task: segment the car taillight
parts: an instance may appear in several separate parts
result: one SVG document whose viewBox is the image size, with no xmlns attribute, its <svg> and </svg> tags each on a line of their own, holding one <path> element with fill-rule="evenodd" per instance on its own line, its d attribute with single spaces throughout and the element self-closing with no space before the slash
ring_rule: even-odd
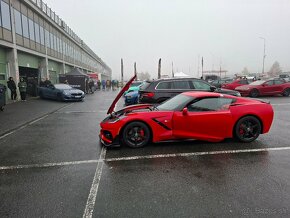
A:
<svg viewBox="0 0 290 218">
<path fill-rule="evenodd" d="M 155 95 L 154 94 L 153 92 L 148 92 L 150 93 L 144 93 L 143 92 L 142 97 L 146 97 L 151 98 Z"/>
</svg>

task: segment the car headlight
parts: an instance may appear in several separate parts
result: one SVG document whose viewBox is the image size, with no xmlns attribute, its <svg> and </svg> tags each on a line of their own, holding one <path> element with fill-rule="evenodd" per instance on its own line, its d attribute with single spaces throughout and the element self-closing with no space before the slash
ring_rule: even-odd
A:
<svg viewBox="0 0 290 218">
<path fill-rule="evenodd" d="M 64 89 L 63 94 L 67 95 L 70 95 L 70 92 L 65 90 Z"/>
<path fill-rule="evenodd" d="M 236 94 L 237 97 L 241 97 L 241 95 L 238 91 Z"/>
</svg>

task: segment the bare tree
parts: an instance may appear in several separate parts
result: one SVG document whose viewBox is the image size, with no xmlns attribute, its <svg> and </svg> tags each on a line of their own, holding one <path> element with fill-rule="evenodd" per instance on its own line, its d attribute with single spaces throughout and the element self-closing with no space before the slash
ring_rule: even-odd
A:
<svg viewBox="0 0 290 218">
<path fill-rule="evenodd" d="M 248 67 L 244 67 L 243 72 L 242 70 L 242 75 L 248 75 L 249 73 L 248 69 L 246 68 Z"/>
<path fill-rule="evenodd" d="M 140 72 L 142 73 L 137 73 L 137 75 L 138 79 L 142 81 L 147 80 L 151 79 L 150 78 L 150 74 L 147 72 Z"/>
<path fill-rule="evenodd" d="M 274 76 L 278 76 L 282 71 L 280 67 L 280 66 L 279 62 L 275 61 L 270 69 L 268 73 L 270 77 L 271 76 L 274 77 Z"/>
</svg>

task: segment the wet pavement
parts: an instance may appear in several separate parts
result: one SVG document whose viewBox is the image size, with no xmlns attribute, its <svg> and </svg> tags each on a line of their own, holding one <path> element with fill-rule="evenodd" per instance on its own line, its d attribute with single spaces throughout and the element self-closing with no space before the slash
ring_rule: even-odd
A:
<svg viewBox="0 0 290 218">
<path fill-rule="evenodd" d="M 105 117 L 108 107 L 117 93 L 109 91 L 100 91 L 86 97 L 85 102 L 65 103 L 35 99 L 8 105 L 0 116 L 0 217 L 266 217 L 290 217 L 290 137 L 289 133 L 290 121 L 290 97 L 269 97 L 275 112 L 274 122 L 270 134 L 262 135 L 254 143 L 244 144 L 229 140 L 219 143 L 212 143 L 197 141 L 171 142 L 152 144 L 140 149 L 120 148 L 102 149 L 98 142 L 99 122 Z"/>
</svg>

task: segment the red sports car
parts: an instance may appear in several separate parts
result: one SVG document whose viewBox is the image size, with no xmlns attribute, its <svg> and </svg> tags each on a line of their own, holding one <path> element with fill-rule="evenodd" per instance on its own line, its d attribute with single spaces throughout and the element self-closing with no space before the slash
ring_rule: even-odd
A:
<svg viewBox="0 0 290 218">
<path fill-rule="evenodd" d="M 247 85 L 240 86 L 235 89 L 236 90 L 240 92 L 242 96 L 246 96 L 255 97 L 266 95 L 278 95 L 289 96 L 290 92 L 290 83 L 285 81 L 284 79 L 278 78 L 273 78 L 275 79 L 263 80 L 259 80 L 254 82 Z"/>
<path fill-rule="evenodd" d="M 108 146 L 118 146 L 122 144 L 135 148 L 144 146 L 150 142 L 155 142 L 184 139 L 195 139 L 215 142 L 219 142 L 226 138 L 235 138 L 242 142 L 251 142 L 257 138 L 260 134 L 267 133 L 271 126 L 273 118 L 273 110 L 270 104 L 261 100 L 238 97 L 218 93 L 204 92 L 185 92 L 176 96 L 157 106 L 149 104 L 141 104 L 126 107 L 118 111 L 113 112 L 116 103 L 126 89 L 128 89 L 129 85 L 134 79 L 134 76 L 120 92 L 112 104 L 108 111 L 109 116 L 100 123 L 101 128 L 100 135 L 100 139 L 103 145 Z"/>
<path fill-rule="evenodd" d="M 234 80 L 233 82 L 221 84 L 223 85 L 221 87 L 225 89 L 228 89 L 235 90 L 235 88 L 240 86 L 250 84 L 248 83 L 252 82 L 246 79 L 236 79 L 238 80 Z"/>
</svg>

